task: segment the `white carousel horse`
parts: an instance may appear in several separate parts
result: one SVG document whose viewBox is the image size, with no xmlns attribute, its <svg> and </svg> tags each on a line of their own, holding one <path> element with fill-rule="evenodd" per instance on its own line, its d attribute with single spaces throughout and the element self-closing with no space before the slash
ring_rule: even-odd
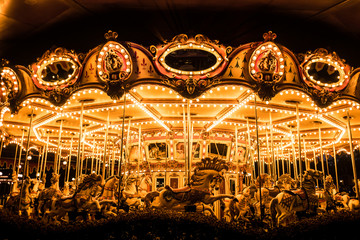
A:
<svg viewBox="0 0 360 240">
<path fill-rule="evenodd" d="M 230 216 L 230 221 L 244 220 L 248 222 L 248 218 L 246 216 L 252 214 L 251 207 L 254 207 L 255 213 L 258 216 L 260 216 L 260 194 L 258 189 L 259 185 L 260 178 L 258 177 L 254 185 L 244 188 L 243 193 L 236 196 L 233 200 L 226 204 L 224 212 L 225 214 Z M 270 202 L 280 191 L 293 189 L 295 186 L 295 180 L 292 179 L 289 174 L 285 174 L 281 175 L 276 183 L 276 185 L 272 187 L 272 180 L 270 174 L 261 174 L 262 186 L 261 194 L 262 200 L 262 206 L 264 207 L 265 213 L 269 213 Z"/>
<path fill-rule="evenodd" d="M 271 200 L 270 206 L 271 216 L 273 221 L 275 225 L 285 225 L 287 220 L 294 216 L 295 213 L 300 212 L 308 211 L 311 213 L 316 214 L 316 210 L 318 206 L 318 198 L 315 191 L 316 179 L 321 179 L 324 174 L 322 172 L 310 169 L 305 172 L 303 178 L 303 182 L 302 184 L 303 188 L 293 192 L 289 191 L 283 191 Z"/>
<path fill-rule="evenodd" d="M 138 193 L 138 185 L 139 179 L 137 176 L 131 175 L 126 179 L 124 189 L 122 192 L 123 193 L 122 198 L 123 196 L 125 200 L 125 204 L 126 204 L 133 209 L 138 209 L 141 207 L 142 203 L 141 204 L 141 199 Z"/>
<path fill-rule="evenodd" d="M 359 200 L 355 198 L 351 198 L 347 193 L 343 194 L 336 194 L 335 196 L 335 200 L 343 204 L 343 206 L 347 209 L 351 211 L 356 211 L 360 209 L 360 204 Z"/>
<path fill-rule="evenodd" d="M 272 180 L 270 175 L 266 174 L 262 174 L 263 182 L 264 186 L 262 186 L 261 193 L 261 206 L 260 204 L 260 191 L 258 190 L 256 191 L 255 196 L 255 203 L 253 203 L 253 205 L 255 209 L 255 214 L 259 217 L 261 213 L 261 207 L 264 209 L 264 213 L 265 215 L 270 214 L 270 203 L 272 199 L 278 195 L 281 191 L 294 189 L 296 186 L 296 181 L 288 174 L 284 174 L 280 176 L 275 186 L 272 186 Z M 259 177 L 258 177 L 255 183 L 258 188 L 259 186 Z"/>
<path fill-rule="evenodd" d="M 234 198 L 234 195 L 219 194 L 221 195 L 213 196 L 210 191 L 210 188 L 218 189 L 221 182 L 224 178 L 221 173 L 221 171 L 228 168 L 224 160 L 205 158 L 198 163 L 191 178 L 190 187 L 186 187 L 181 189 L 173 189 L 169 186 L 165 186 L 163 190 L 159 192 L 152 192 L 147 194 L 145 198 L 145 203 L 147 207 L 157 208 L 161 209 L 184 210 L 186 206 L 196 205 L 202 203 L 207 204 L 211 204 L 218 200 L 225 198 Z"/>
<path fill-rule="evenodd" d="M 12 180 L 11 195 L 15 195 L 14 196 L 20 193 L 20 189 L 18 185 L 18 175 L 16 171 L 13 171 L 12 176 Z"/>
<path fill-rule="evenodd" d="M 242 220 L 249 221 L 246 215 L 250 214 L 251 200 L 254 196 L 255 191 L 257 190 L 255 186 L 253 185 L 248 187 L 244 188 L 242 193 L 235 196 L 234 199 L 230 200 L 229 204 L 225 206 L 224 215 L 229 215 L 230 217 L 230 222 Z"/>
<path fill-rule="evenodd" d="M 328 175 L 325 179 L 324 188 L 323 190 L 317 191 L 316 192 L 317 197 L 318 195 L 319 201 L 319 207 L 321 211 L 327 211 L 325 212 L 332 211 L 330 210 L 336 211 L 336 202 L 334 198 L 335 198 L 336 191 L 336 187 L 333 181 L 333 179 L 331 175 Z"/>
<path fill-rule="evenodd" d="M 105 183 L 100 194 L 97 198 L 101 207 L 101 210 L 104 217 L 111 216 L 116 216 L 116 207 L 118 203 L 117 201 L 118 199 L 119 181 L 119 177 L 114 175 L 110 177 L 105 180 Z"/>
<path fill-rule="evenodd" d="M 51 206 L 51 210 L 48 215 L 49 219 L 56 218 L 56 220 L 60 220 L 65 217 L 67 213 L 82 213 L 84 220 L 89 220 L 89 214 L 94 214 L 101 211 L 101 207 L 98 200 L 96 198 L 99 193 L 99 185 L 102 185 L 103 183 L 102 177 L 94 173 L 83 178 L 83 182 L 79 184 L 75 192 L 72 196 L 58 198 L 53 200 Z"/>
<path fill-rule="evenodd" d="M 131 198 L 134 197 L 138 197 L 143 199 L 147 194 L 149 192 L 148 190 L 152 183 L 151 176 L 152 175 L 146 174 L 143 175 L 139 177 L 138 176 L 130 175 L 125 182 L 124 190 L 123 192 L 126 196 Z"/>
<path fill-rule="evenodd" d="M 4 209 L 14 214 L 20 214 L 26 217 L 29 217 L 31 213 L 33 205 L 32 198 L 31 198 L 29 189 L 31 185 L 31 180 L 29 177 L 25 177 L 25 179 L 23 183 L 22 191 L 20 193 L 16 194 L 12 194 L 6 202 L 4 206 Z"/>
<path fill-rule="evenodd" d="M 42 216 L 46 213 L 50 211 L 51 207 L 52 200 L 55 199 L 59 198 L 62 196 L 62 192 L 60 191 L 59 184 L 59 179 L 60 175 L 55 173 L 52 173 L 52 177 L 50 181 L 51 182 L 51 186 L 50 187 L 45 189 L 39 193 L 38 198 L 38 207 L 37 212 L 38 210 L 38 216 Z"/>
<path fill-rule="evenodd" d="M 138 194 L 141 199 L 144 199 L 147 194 L 148 194 L 150 187 L 152 184 L 152 178 L 150 174 L 143 174 L 138 182 L 138 184 L 137 188 Z"/>
<path fill-rule="evenodd" d="M 64 185 L 64 187 L 62 191 L 62 196 L 69 196 L 75 193 L 76 188 L 75 187 L 73 182 L 65 182 Z"/>
<path fill-rule="evenodd" d="M 272 185 L 272 180 L 270 175 L 266 173 L 264 173 L 262 174 L 256 178 L 255 184 L 258 189 L 260 186 L 260 180 L 261 182 L 261 187 L 264 188 L 270 188 L 274 185 Z"/>
<path fill-rule="evenodd" d="M 355 198 L 351 198 L 348 194 L 344 194 L 344 195 L 340 197 L 338 195 L 338 197 L 345 207 L 351 211 L 356 211 L 360 209 L 360 204 L 359 200 Z M 354 185 L 353 188 L 353 190 L 356 194 L 356 190 Z M 360 186 L 360 181 L 358 178 L 358 186 Z"/>
<path fill-rule="evenodd" d="M 255 212 L 256 216 L 260 217 L 261 213 L 261 208 L 263 208 L 264 214 L 270 214 L 270 203 L 273 198 L 272 194 L 276 194 L 275 196 L 280 193 L 280 189 L 276 188 L 271 191 L 267 188 L 261 188 L 261 205 L 260 202 L 260 192 L 259 188 L 255 194 L 255 202 L 253 205 L 255 209 Z"/>
<path fill-rule="evenodd" d="M 44 173 L 40 182 L 39 181 L 38 191 L 39 193 L 43 191 L 45 189 L 46 179 L 46 174 Z"/>
<path fill-rule="evenodd" d="M 281 190 L 290 190 L 296 188 L 296 182 L 295 180 L 291 178 L 290 174 L 282 174 L 279 178 L 276 184 Z"/>
</svg>

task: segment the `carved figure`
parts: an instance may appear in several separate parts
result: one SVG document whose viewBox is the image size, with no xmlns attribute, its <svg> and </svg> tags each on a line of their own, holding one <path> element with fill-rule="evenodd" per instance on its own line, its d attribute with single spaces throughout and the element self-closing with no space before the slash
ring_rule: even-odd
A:
<svg viewBox="0 0 360 240">
<path fill-rule="evenodd" d="M 318 198 L 315 193 L 316 179 L 321 179 L 323 175 L 322 172 L 310 169 L 305 172 L 302 184 L 303 188 L 295 191 L 283 191 L 270 201 L 270 210 L 272 219 L 275 225 L 285 225 L 287 220 L 292 217 L 295 213 L 300 212 L 307 212 L 315 214 L 318 206 Z"/>
<path fill-rule="evenodd" d="M 216 158 L 206 158 L 201 160 L 201 162 L 197 163 L 194 173 L 191 177 L 190 186 L 180 189 L 173 189 L 169 186 L 165 186 L 163 190 L 159 192 L 150 192 L 145 198 L 146 206 L 156 208 L 184 210 L 185 206 L 189 206 L 201 203 L 208 204 L 214 203 L 216 201 L 225 198 L 234 198 L 234 195 L 219 194 L 221 195 L 213 196 L 210 191 L 210 188 L 219 189 L 219 185 L 223 179 L 221 171 L 228 168 L 224 160 L 220 160 Z"/>
<path fill-rule="evenodd" d="M 106 68 L 109 72 L 113 72 L 120 71 L 123 64 L 121 59 L 113 49 L 111 49 L 106 53 L 105 60 Z"/>
<path fill-rule="evenodd" d="M 261 71 L 268 72 L 274 72 L 276 69 L 277 61 L 275 56 L 273 52 L 272 51 L 268 51 L 265 53 L 264 54 L 259 63 L 259 68 Z"/>
</svg>

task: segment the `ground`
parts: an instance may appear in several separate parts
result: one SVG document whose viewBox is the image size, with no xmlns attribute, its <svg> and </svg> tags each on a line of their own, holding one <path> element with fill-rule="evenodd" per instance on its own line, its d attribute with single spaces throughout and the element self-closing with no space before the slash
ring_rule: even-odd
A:
<svg viewBox="0 0 360 240">
<path fill-rule="evenodd" d="M 102 219 L 91 222 L 86 222 L 64 223 L 57 225 L 46 225 L 37 221 L 24 219 L 17 216 L 10 216 L 4 213 L 0 213 L 0 233 L 1 239 L 95 239 L 99 240 L 106 239 L 213 239 L 308 239 L 344 239 L 357 234 L 357 227 L 360 223 L 360 213 L 343 212 L 334 214 L 325 214 L 303 219 L 295 222 L 286 227 L 274 228 L 260 222 L 246 223 L 238 223 L 232 224 L 196 213 L 179 213 L 164 211 L 145 211 L 136 213 L 124 214 L 117 217 L 106 219 Z"/>
</svg>

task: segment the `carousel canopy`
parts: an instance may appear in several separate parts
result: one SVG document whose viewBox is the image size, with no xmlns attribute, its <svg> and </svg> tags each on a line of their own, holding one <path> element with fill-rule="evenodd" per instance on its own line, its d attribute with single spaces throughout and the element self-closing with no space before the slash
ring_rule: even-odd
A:
<svg viewBox="0 0 360 240">
<path fill-rule="evenodd" d="M 194 1 L 139 2 L 129 1 L 42 1 L 38 0 L 0 2 L 1 40 L 0 51 L 4 59 L 1 66 L 1 135 L 8 141 L 25 145 L 30 124 L 31 147 L 37 148 L 48 145 L 55 153 L 62 149 L 62 156 L 78 151 L 79 131 L 83 131 L 81 136 L 87 154 L 115 147 L 119 152 L 121 142 L 127 145 L 147 144 L 141 156 L 145 160 L 149 159 L 149 150 L 158 139 L 168 144 L 168 157 L 176 159 L 177 145 L 188 131 L 201 147 L 200 153 L 211 152 L 211 142 L 226 143 L 224 158 L 235 160 L 234 145 L 239 143 L 256 148 L 256 120 L 257 115 L 261 155 L 268 156 L 271 151 L 283 155 L 301 151 L 310 159 L 320 150 L 320 145 L 329 152 L 335 147 L 336 151 L 349 151 L 348 112 L 353 133 L 353 145 L 357 148 L 360 125 L 358 115 L 360 98 L 358 89 L 360 60 L 357 47 L 360 31 L 354 24 L 360 21 L 358 13 L 360 3 L 351 1 L 286 2 L 282 1 L 207 1 L 203 3 Z M 103 39 L 104 29 L 112 29 L 118 33 L 109 31 Z"/>
<path fill-rule="evenodd" d="M 84 145 L 84 152 L 89 154 L 106 149 L 120 149 L 121 142 L 128 146 L 146 142 L 147 150 L 140 153 L 143 160 L 158 158 L 151 155 L 151 143 L 157 140 L 166 141 L 170 148 L 164 150 L 170 160 L 176 158 L 176 144 L 190 132 L 192 140 L 202 146 L 201 155 L 211 151 L 211 143 L 227 142 L 227 148 L 217 149 L 217 154 L 231 161 L 236 157 L 234 143 L 243 143 L 256 149 L 256 128 L 258 130 L 261 155 L 270 158 L 270 152 L 280 154 L 301 153 L 311 159 L 320 148 L 332 150 L 334 145 L 338 151 L 349 146 L 349 137 L 347 129 L 348 115 L 354 134 L 353 143 L 357 149 L 358 140 L 360 99 L 358 88 L 360 69 L 349 65 L 335 53 L 322 48 L 302 54 L 293 52 L 277 42 L 277 35 L 269 30 L 257 42 L 245 43 L 238 46 L 228 46 L 200 34 L 192 36 L 181 34 L 164 43 L 145 47 L 133 42 L 120 41 L 117 32 L 108 31 L 102 44 L 94 47 L 85 54 L 59 47 L 50 49 L 27 67 L 13 64 L 3 59 L 1 70 L 1 125 L 2 136 L 10 141 L 21 142 L 30 126 L 30 146 L 48 146 L 65 155 L 78 149 L 79 137 Z M 223 155 L 218 152 L 225 151 Z"/>
</svg>

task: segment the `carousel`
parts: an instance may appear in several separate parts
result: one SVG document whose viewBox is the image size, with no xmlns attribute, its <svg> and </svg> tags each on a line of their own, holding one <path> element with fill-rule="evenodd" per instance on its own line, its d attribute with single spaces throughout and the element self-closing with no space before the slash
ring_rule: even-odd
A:
<svg viewBox="0 0 360 240">
<path fill-rule="evenodd" d="M 145 47 L 135 43 L 121 41 L 116 32 L 109 31 L 105 35 L 104 43 L 84 53 L 62 48 L 50 49 L 28 66 L 20 66 L 2 59 L 1 68 L 1 104 L 0 113 L 2 183 L 4 210 L 34 218 L 65 219 L 72 212 L 86 212 L 91 218 L 101 211 L 105 216 L 118 214 L 122 211 L 140 211 L 146 208 L 176 209 L 180 211 L 203 211 L 232 221 L 249 216 L 250 203 L 260 210 L 254 212 L 261 218 L 268 214 L 277 218 L 279 224 L 285 223 L 291 211 L 315 211 L 320 208 L 326 209 L 344 184 L 354 185 L 350 195 L 359 197 L 354 151 L 359 147 L 360 115 L 360 68 L 351 67 L 336 53 L 322 49 L 296 54 L 276 42 L 276 34 L 270 31 L 257 41 L 237 46 L 225 46 L 200 34 L 195 36 L 179 35 L 161 45 Z M 342 164 L 337 158 L 342 154 L 349 155 L 347 165 Z M 351 176 L 351 180 L 342 178 L 341 172 Z"/>
</svg>

